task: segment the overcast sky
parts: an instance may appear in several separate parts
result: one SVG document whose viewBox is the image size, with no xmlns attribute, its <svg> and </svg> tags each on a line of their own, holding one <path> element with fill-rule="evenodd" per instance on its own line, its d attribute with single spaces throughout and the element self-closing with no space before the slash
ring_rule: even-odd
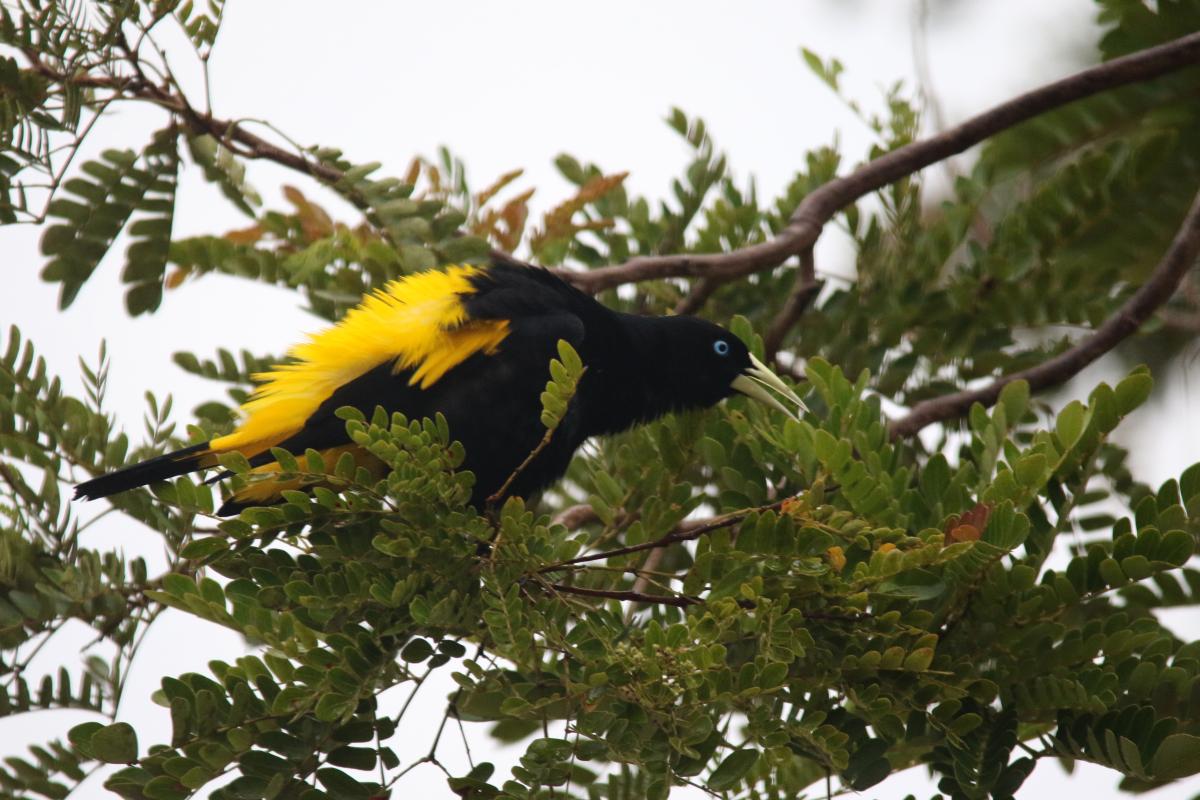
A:
<svg viewBox="0 0 1200 800">
<path fill-rule="evenodd" d="M 383 174 L 399 174 L 415 154 L 432 156 L 443 143 L 463 157 L 476 187 L 517 166 L 527 170 L 519 187 L 537 187 L 534 210 L 543 210 L 570 193 L 551 162 L 563 150 L 613 171 L 630 170 L 629 189 L 660 198 L 688 160 L 688 150 L 661 120 L 673 105 L 702 117 L 739 177 L 756 176 L 762 196 L 773 196 L 802 164 L 805 150 L 838 140 L 851 161 L 863 157 L 871 135 L 805 67 L 798 53 L 803 46 L 845 62 L 847 92 L 869 108 L 878 108 L 881 91 L 899 80 L 914 86 L 912 35 L 915 3 L 908 0 L 804 0 L 732 3 L 709 0 L 615 0 L 604 4 L 561 2 L 338 3 L 228 0 L 226 20 L 211 63 L 214 110 L 220 117 L 267 119 L 300 143 L 336 146 L 357 162 L 381 161 Z M 170 291 L 158 313 L 131 320 L 123 314 L 120 243 L 66 314 L 56 314 L 56 289 L 39 282 L 38 230 L 0 228 L 7 290 L 0 298 L 0 321 L 17 324 L 74 392 L 78 387 L 77 357 L 94 358 L 101 337 L 107 339 L 113 363 L 108 403 L 135 438 L 140 434 L 144 390 L 175 394 L 177 422 L 187 423 L 191 408 L 214 395 L 214 384 L 184 374 L 169 359 L 180 348 L 210 357 L 219 347 L 275 354 L 321 323 L 300 308 L 296 293 L 215 276 Z M 1094 5 L 1086 0 L 933 3 L 927 47 L 933 86 L 951 122 L 1018 92 L 1066 74 L 1092 57 Z M 143 745 L 169 739 L 169 715 L 148 700 L 160 676 L 204 668 L 210 658 L 232 659 L 245 650 L 238 636 L 170 611 L 151 633 L 134 668 L 120 717 L 137 726 Z M 1125 436 L 1156 436 L 1160 447 L 1139 453 L 1134 472 L 1152 484 L 1175 475 L 1196 457 L 1200 405 L 1181 372 L 1127 426 Z M 191 173 L 181 183 L 174 235 L 218 233 L 247 223 Z M 393 744 L 406 764 L 426 750 L 449 691 L 449 680 L 426 687 Z M 1065 791 L 1111 793 L 1116 774 L 1081 765 L 1071 780 L 1055 764 L 1044 764 L 1027 783 L 1022 798 L 1052 797 Z M 155 110 L 127 106 L 98 128 L 87 149 L 140 146 L 163 120 Z M 0 756 L 69 728 L 87 715 L 50 712 L 0 722 Z M 153 569 L 165 563 L 155 535 L 122 525 L 96 528 L 85 543 L 147 557 Z M 323 195 L 300 177 L 268 164 L 253 164 L 249 176 L 269 205 L 280 207 L 283 182 Z M 921 768 L 891 778 L 864 796 L 931 795 L 934 785 Z M 401 785 L 405 797 L 452 797 L 436 768 L 418 768 Z M 74 629 L 34 665 L 52 669 L 87 640 L 86 631 Z M 823 269 L 848 272 L 847 251 L 831 235 L 817 252 Z M 472 740 L 474 758 L 509 765 L 522 750 L 496 750 L 479 734 Z M 191 87 L 200 87 L 195 63 L 168 41 L 174 71 Z M 1151 794 L 1154 800 L 1190 797 L 1200 790 L 1198 779 Z M 442 744 L 446 762 L 466 771 L 461 743 L 449 734 Z M 1101 366 L 1080 377 L 1083 394 L 1106 372 Z M 96 781 L 80 797 L 102 794 Z"/>
</svg>

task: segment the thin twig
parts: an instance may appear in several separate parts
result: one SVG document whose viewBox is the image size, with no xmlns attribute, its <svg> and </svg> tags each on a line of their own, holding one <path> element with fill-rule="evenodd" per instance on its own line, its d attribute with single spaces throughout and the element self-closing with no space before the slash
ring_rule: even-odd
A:
<svg viewBox="0 0 1200 800">
<path fill-rule="evenodd" d="M 657 595 L 628 590 L 613 590 L 582 587 L 559 583 L 549 583 L 548 587 L 557 592 L 573 595 L 642 603 L 654 605 L 663 605 L 682 608 L 705 604 L 705 599 L 684 594 L 670 595 Z M 800 611 L 807 620 L 852 623 L 858 623 L 873 617 L 869 612 L 843 613 L 830 613 L 819 611 Z M 739 599 L 736 605 L 747 610 L 756 608 L 757 604 L 753 600 Z"/>
<path fill-rule="evenodd" d="M 490 513 L 498 503 L 504 499 L 515 482 L 531 464 L 549 445 L 558 426 L 548 427 L 537 445 L 513 471 L 496 491 L 486 499 L 486 506 Z M 579 380 L 588 371 L 585 365 L 579 373 Z"/>
<path fill-rule="evenodd" d="M 507 494 L 512 485 L 537 456 L 550 444 L 555 428 L 548 428 L 542 438 L 537 445 L 513 471 L 496 491 L 486 499 L 486 505 L 488 509 L 493 509 Z"/>
<path fill-rule="evenodd" d="M 685 595 L 668 596 L 664 595 L 655 595 L 633 591 L 599 589 L 567 585 L 560 583 L 552 583 L 548 585 L 557 592 L 585 596 L 655 604 L 685 607 L 702 603 L 701 599 Z"/>
<path fill-rule="evenodd" d="M 74 84 L 81 87 L 114 91 L 134 98 L 151 102 L 181 117 L 194 133 L 212 135 L 219 140 L 234 142 L 243 146 L 241 154 L 248 158 L 268 160 L 327 183 L 336 183 L 344 177 L 344 173 L 335 167 L 312 161 L 301 154 L 290 152 L 241 127 L 234 121 L 221 119 L 210 114 L 194 110 L 183 97 L 136 78 L 122 78 L 86 73 L 63 74 L 35 56 L 28 54 L 34 70 L 51 81 Z"/>
<path fill-rule="evenodd" d="M 1003 387 L 1017 380 L 1027 381 L 1032 392 L 1062 383 L 1077 374 L 1138 330 L 1174 293 L 1181 280 L 1195 264 L 1200 252 L 1200 194 L 1197 194 L 1176 236 L 1150 277 L 1122 306 L 1090 335 L 1060 354 L 1033 367 L 1004 376 L 981 388 L 966 390 L 930 399 L 917 404 L 907 415 L 891 423 L 889 430 L 892 439 L 911 437 L 929 424 L 961 416 L 976 402 L 988 406 L 995 404 Z"/>
<path fill-rule="evenodd" d="M 752 513 L 760 513 L 779 510 L 787 499 L 769 505 L 716 517 L 693 525 L 682 524 L 670 533 L 656 540 L 577 557 L 541 568 L 538 573 L 545 573 L 560 570 L 577 564 L 606 559 L 637 552 L 665 547 L 675 543 L 693 540 L 714 531 L 738 524 Z"/>
<path fill-rule="evenodd" d="M 659 585 L 653 577 L 666 553 L 666 548 L 658 548 L 650 551 L 640 568 L 636 568 L 632 570 L 636 576 L 631 590 L 637 592 L 644 592 L 652 585 Z"/>
<path fill-rule="evenodd" d="M 674 313 L 678 315 L 688 315 L 696 313 L 720 286 L 722 282 L 712 278 L 704 277 L 694 282 L 687 294 L 677 304 L 674 309 Z"/>
<path fill-rule="evenodd" d="M 786 335 L 799 320 L 820 291 L 823 284 L 816 279 L 813 250 L 811 246 L 800 254 L 800 267 L 797 272 L 794 286 L 780 311 L 770 325 L 764 339 L 764 352 L 768 362 L 772 361 L 780 348 Z"/>
<path fill-rule="evenodd" d="M 947 126 L 946 115 L 934 84 L 933 73 L 929 58 L 928 23 L 930 13 L 929 0 L 920 0 L 916 3 L 910 29 L 913 66 L 924 107 L 929 113 L 934 131 L 943 131 Z M 959 177 L 960 173 L 954 158 L 947 158 L 940 164 L 951 184 Z"/>
</svg>

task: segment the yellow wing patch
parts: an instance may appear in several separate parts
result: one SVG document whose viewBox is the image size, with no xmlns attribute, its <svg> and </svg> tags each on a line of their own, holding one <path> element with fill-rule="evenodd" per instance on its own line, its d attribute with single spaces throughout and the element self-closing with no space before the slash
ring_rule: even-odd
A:
<svg viewBox="0 0 1200 800">
<path fill-rule="evenodd" d="M 249 457 L 273 447 L 300 430 L 307 419 L 335 390 L 383 363 L 393 360 L 395 371 L 412 369 L 411 384 L 426 390 L 450 370 L 477 352 L 492 353 L 509 333 L 507 320 L 469 320 L 459 295 L 475 293 L 470 278 L 481 271 L 473 266 L 452 266 L 443 271 L 429 271 L 402 278 L 369 295 L 334 326 L 312 336 L 288 352 L 293 361 L 253 377 L 263 382 L 242 408 L 246 420 L 235 432 L 211 441 L 212 452 L 238 450 Z"/>
</svg>

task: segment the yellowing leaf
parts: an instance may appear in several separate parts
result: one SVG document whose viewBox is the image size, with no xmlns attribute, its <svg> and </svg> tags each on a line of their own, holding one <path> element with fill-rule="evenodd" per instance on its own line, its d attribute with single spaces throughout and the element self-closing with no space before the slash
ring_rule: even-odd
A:
<svg viewBox="0 0 1200 800">
<path fill-rule="evenodd" d="M 846 559 L 843 548 L 839 546 L 831 546 L 826 552 L 830 565 L 834 570 L 839 572 L 845 568 L 846 564 Z"/>
</svg>

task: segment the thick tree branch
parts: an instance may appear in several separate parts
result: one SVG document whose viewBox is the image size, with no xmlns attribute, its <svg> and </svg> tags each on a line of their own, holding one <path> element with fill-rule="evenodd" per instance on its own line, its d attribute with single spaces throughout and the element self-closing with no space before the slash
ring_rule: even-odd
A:
<svg viewBox="0 0 1200 800">
<path fill-rule="evenodd" d="M 587 504 L 576 504 L 561 510 L 551 521 L 556 524 L 562 524 L 571 531 L 583 525 L 597 520 L 598 516 L 593 508 Z"/>
<path fill-rule="evenodd" d="M 1200 32 L 1173 41 L 1097 65 L 1014 98 L 941 133 L 894 150 L 862 166 L 846 176 L 829 181 L 803 198 L 787 225 L 774 239 L 727 253 L 635 257 L 619 265 L 600 268 L 583 273 L 560 271 L 561 275 L 586 291 L 595 292 L 638 281 L 691 276 L 728 280 L 774 266 L 814 246 L 825 224 L 840 210 L 867 194 L 946 158 L 962 152 L 992 136 L 1047 111 L 1106 90 L 1147 80 L 1200 63 Z"/>
<path fill-rule="evenodd" d="M 1028 369 L 1004 376 L 981 388 L 961 391 L 918 403 L 908 414 L 889 425 L 892 439 L 912 436 L 929 424 L 961 416 L 976 402 L 989 406 L 995 403 L 1005 385 L 1017 380 L 1026 380 L 1034 391 L 1061 383 L 1072 377 L 1138 330 L 1153 313 L 1170 299 L 1184 277 L 1195 264 L 1200 253 L 1200 194 L 1198 194 L 1169 248 L 1149 278 L 1118 310 L 1090 335 L 1059 355 Z"/>
</svg>

